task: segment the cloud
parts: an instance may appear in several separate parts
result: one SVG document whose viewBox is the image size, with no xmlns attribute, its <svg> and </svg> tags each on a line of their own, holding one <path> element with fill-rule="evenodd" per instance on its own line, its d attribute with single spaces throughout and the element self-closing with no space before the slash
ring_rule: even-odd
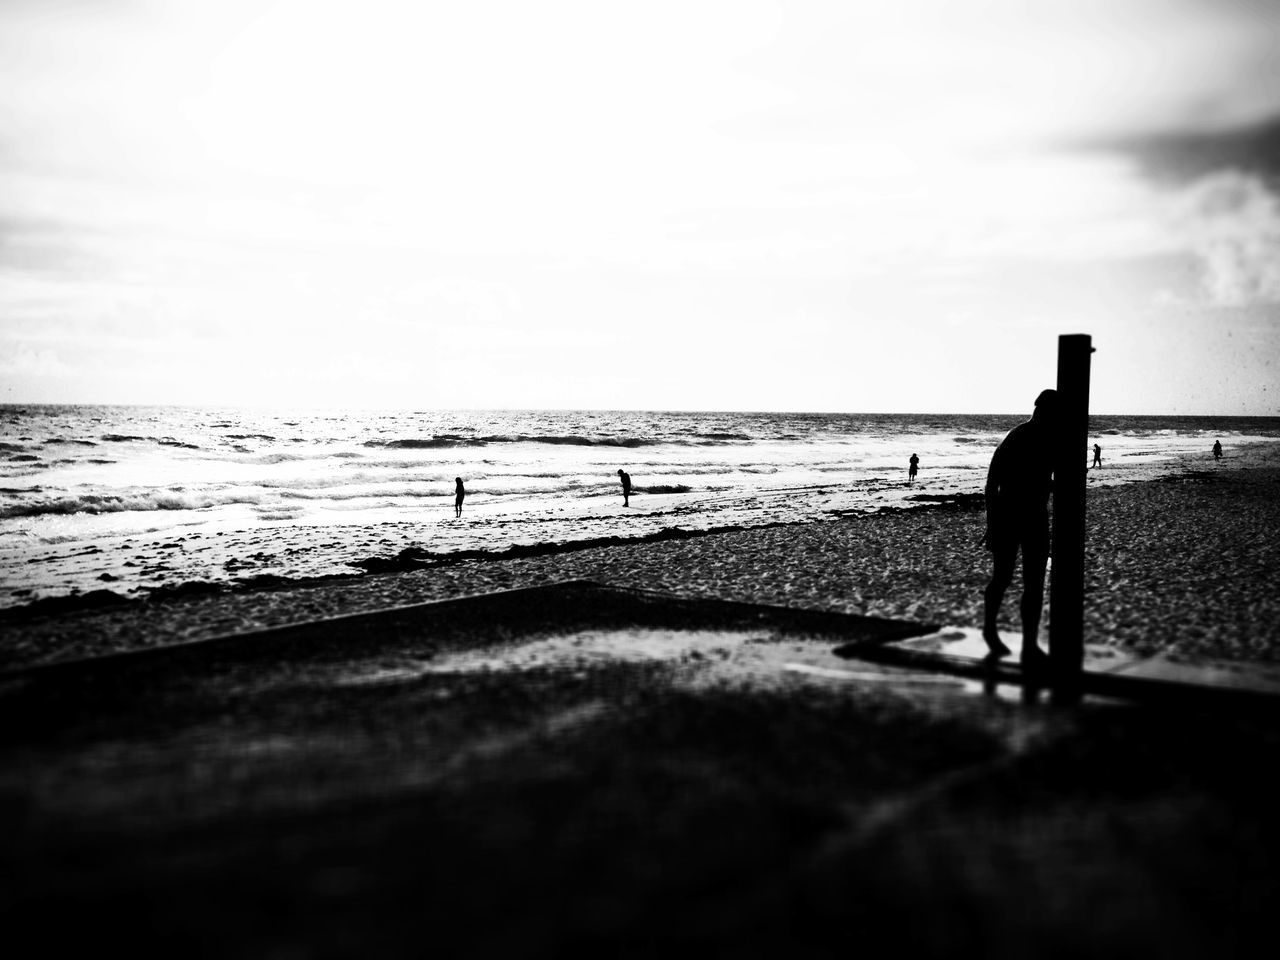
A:
<svg viewBox="0 0 1280 960">
<path fill-rule="evenodd" d="M 1136 157 L 1145 173 L 1158 181 L 1184 183 L 1224 169 L 1236 170 L 1280 177 L 1280 114 L 1273 114 L 1252 123 L 1224 128 L 1193 129 L 1165 132 L 1117 141 L 1110 145 Z"/>
<path fill-rule="evenodd" d="M 1173 128 L 1092 144 L 1092 149 L 1128 158 L 1138 179 L 1146 183 L 1163 206 L 1163 214 L 1150 220 L 1152 226 L 1162 231 L 1161 251 L 1190 257 L 1199 269 L 1199 289 L 1188 293 L 1163 289 L 1156 297 L 1161 306 L 1245 307 L 1280 304 L 1280 115 L 1273 107 L 1259 119 L 1227 126 L 1210 118 Z"/>
<path fill-rule="evenodd" d="M 37 380 L 41 378 L 62 377 L 72 372 L 71 368 L 63 361 L 55 350 L 44 348 L 33 348 L 24 344 L 0 343 L 0 372 L 5 378 Z"/>
<path fill-rule="evenodd" d="M 1239 306 L 1280 303 L 1280 197 L 1266 180 L 1257 174 L 1238 170 L 1223 170 L 1198 178 L 1177 195 L 1174 211 L 1174 227 L 1203 264 L 1203 292 L 1211 304 L 1218 306 Z"/>
</svg>

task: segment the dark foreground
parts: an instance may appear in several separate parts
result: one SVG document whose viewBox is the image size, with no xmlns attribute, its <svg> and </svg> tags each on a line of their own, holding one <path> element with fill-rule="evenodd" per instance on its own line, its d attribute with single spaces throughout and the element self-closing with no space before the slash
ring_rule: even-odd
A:
<svg viewBox="0 0 1280 960">
<path fill-rule="evenodd" d="M 902 956 L 1236 955 L 1273 928 L 1280 791 L 1268 769 L 1280 742 L 1276 719 L 1094 702 L 1067 711 L 980 695 L 964 683 L 833 656 L 836 646 L 880 643 L 924 630 L 902 622 L 694 601 L 571 585 L 447 603 L 82 664 L 54 666 L 0 680 L 0 894 L 6 940 L 36 937 L 43 954 L 73 949 L 217 957 L 394 955 L 650 956 L 689 946 L 725 956 L 845 956 L 889 946 Z"/>
</svg>

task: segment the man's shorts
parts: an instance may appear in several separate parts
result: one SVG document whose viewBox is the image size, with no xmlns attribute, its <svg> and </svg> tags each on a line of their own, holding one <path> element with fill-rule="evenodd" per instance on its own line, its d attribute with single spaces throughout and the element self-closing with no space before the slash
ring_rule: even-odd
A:
<svg viewBox="0 0 1280 960">
<path fill-rule="evenodd" d="M 1029 516 L 1013 517 L 993 525 L 988 531 L 988 541 L 993 552 L 1012 552 L 1021 547 L 1024 560 L 1049 557 L 1050 551 L 1050 534 L 1047 514 Z"/>
</svg>

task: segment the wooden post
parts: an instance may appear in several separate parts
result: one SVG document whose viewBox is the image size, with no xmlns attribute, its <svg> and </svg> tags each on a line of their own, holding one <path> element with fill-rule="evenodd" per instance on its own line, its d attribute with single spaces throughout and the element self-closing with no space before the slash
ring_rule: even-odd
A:
<svg viewBox="0 0 1280 960">
<path fill-rule="evenodd" d="M 1055 442 L 1049 648 L 1052 680 L 1052 699 L 1055 704 L 1076 704 L 1082 695 L 1086 462 L 1090 371 L 1092 347 L 1090 335 L 1076 334 L 1059 336 L 1057 379 L 1059 414 Z"/>
</svg>

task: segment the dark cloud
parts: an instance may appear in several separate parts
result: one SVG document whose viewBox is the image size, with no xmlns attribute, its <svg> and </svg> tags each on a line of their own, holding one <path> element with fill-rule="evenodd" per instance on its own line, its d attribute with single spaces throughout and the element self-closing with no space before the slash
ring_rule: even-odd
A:
<svg viewBox="0 0 1280 960">
<path fill-rule="evenodd" d="M 1232 170 L 1257 174 L 1267 179 L 1280 179 L 1280 113 L 1253 124 L 1211 131 L 1201 130 L 1175 131 L 1152 134 L 1111 142 L 1104 146 L 1135 155 L 1151 177 L 1164 181 L 1188 182 L 1217 171 Z"/>
</svg>

